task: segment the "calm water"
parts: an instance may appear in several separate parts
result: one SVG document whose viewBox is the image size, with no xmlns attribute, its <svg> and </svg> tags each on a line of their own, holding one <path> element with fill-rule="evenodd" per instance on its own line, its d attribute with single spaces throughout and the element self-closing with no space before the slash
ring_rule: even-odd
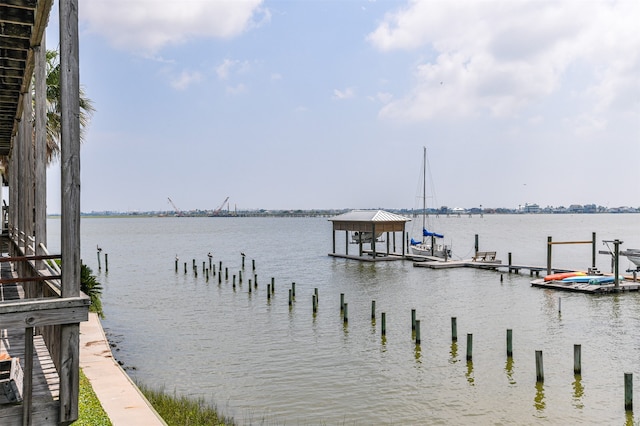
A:
<svg viewBox="0 0 640 426">
<path fill-rule="evenodd" d="M 181 394 L 205 398 L 241 424 L 271 424 L 635 424 L 639 419 L 624 412 L 623 373 L 632 372 L 640 380 L 640 293 L 605 296 L 589 296 L 530 288 L 528 276 L 509 275 L 470 269 L 433 270 L 413 267 L 411 262 L 383 262 L 373 264 L 330 258 L 332 228 L 326 218 L 91 218 L 82 220 L 82 250 L 84 261 L 96 271 L 104 287 L 105 330 L 118 347 L 113 352 L 137 381 Z M 620 238 L 624 248 L 640 248 L 640 215 L 509 215 L 441 218 L 438 229 L 445 233 L 456 257 L 467 258 L 473 254 L 474 234 L 480 234 L 480 250 L 495 250 L 504 262 L 511 251 L 514 263 L 545 264 L 547 235 L 556 240 L 590 240 L 593 231 L 600 240 Z M 566 245 L 553 248 L 555 266 L 587 268 L 591 260 L 591 246 Z M 209 252 L 229 270 L 229 280 L 218 285 L 217 275 L 207 283 L 201 267 Z M 544 351 L 545 385 L 535 385 L 535 350 Z M 422 344 L 417 349 L 411 333 L 411 309 L 416 309 L 421 324 Z M 573 344 L 582 344 L 583 377 L 573 376 Z M 59 220 L 49 220 L 50 248 L 54 253 L 59 246 Z M 233 290 L 231 276 L 241 269 L 241 251 L 246 253 L 244 283 Z M 507 362 L 505 337 L 507 328 L 514 329 L 514 361 Z M 109 273 L 97 269 L 96 244 L 109 256 Z M 260 287 L 249 296 L 247 289 L 254 258 Z M 473 333 L 473 364 L 466 363 L 466 333 Z M 349 323 L 345 327 L 340 314 L 340 292 L 348 303 Z M 457 317 L 459 342 L 451 343 L 451 317 Z M 296 300 L 291 310 L 288 305 L 288 287 L 296 282 Z M 387 339 L 381 338 L 380 312 L 387 313 Z M 319 311 L 312 316 L 312 295 L 315 287 L 319 292 Z M 275 277 L 276 293 L 268 302 L 266 284 Z M 598 268 L 609 272 L 609 257 L 598 255 Z M 370 321 L 371 301 L 376 300 L 378 320 Z M 199 270 L 197 279 L 190 270 L 194 258 Z M 339 233 L 337 249 L 344 250 L 343 233 Z M 178 273 L 173 269 L 176 253 L 181 260 Z M 630 266 L 624 257 L 620 269 Z M 188 263 L 189 274 L 184 274 L 184 262 Z"/>
</svg>

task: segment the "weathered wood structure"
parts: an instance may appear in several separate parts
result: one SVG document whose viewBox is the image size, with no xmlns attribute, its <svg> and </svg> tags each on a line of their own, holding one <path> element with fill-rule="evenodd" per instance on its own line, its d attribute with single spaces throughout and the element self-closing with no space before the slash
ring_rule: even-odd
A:
<svg viewBox="0 0 640 426">
<path fill-rule="evenodd" d="M 402 258 L 406 256 L 405 242 L 406 238 L 405 224 L 412 219 L 381 210 L 354 210 L 329 219 L 333 224 L 332 252 L 329 256 L 370 260 L 389 260 Z M 345 254 L 340 254 L 336 252 L 336 231 L 345 231 Z M 359 256 L 349 256 L 349 231 L 356 235 L 352 240 L 359 245 Z M 386 251 L 380 252 L 376 250 L 376 243 L 379 237 L 386 232 Z M 396 253 L 396 233 L 401 233 L 401 253 Z M 370 243 L 372 248 L 366 252 L 363 248 L 363 243 Z M 369 254 L 365 257 L 365 252 Z"/>
<path fill-rule="evenodd" d="M 3 186 L 9 187 L 2 195 L 2 231 L 0 257 L 0 356 L 18 361 L 22 372 L 22 386 L 16 386 L 20 395 L 8 404 L 0 404 L 0 425 L 69 424 L 78 418 L 79 356 L 79 323 L 87 320 L 89 300 L 80 290 L 80 154 L 78 26 L 78 0 L 59 0 L 60 54 L 61 159 L 60 164 L 62 176 L 61 255 L 48 255 L 46 247 L 46 59 L 45 32 L 53 0 L 0 0 L 0 168 Z M 61 258 L 62 271 L 50 260 L 53 258 Z M 15 372 L 10 375 L 18 378 L 21 373 Z"/>
</svg>

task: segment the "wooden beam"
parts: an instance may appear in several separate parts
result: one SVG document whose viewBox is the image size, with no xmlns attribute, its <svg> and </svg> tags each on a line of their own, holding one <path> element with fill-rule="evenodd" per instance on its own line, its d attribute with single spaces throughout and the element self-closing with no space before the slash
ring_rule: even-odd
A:
<svg viewBox="0 0 640 426">
<path fill-rule="evenodd" d="M 45 309 L 32 312 L 17 312 L 4 314 L 0 314 L 0 319 L 3 328 L 10 329 L 23 329 L 26 327 L 37 327 L 51 325 L 78 323 L 83 322 L 88 320 L 88 305 L 86 306 L 62 308 Z"/>
<path fill-rule="evenodd" d="M 50 280 L 61 279 L 61 275 L 53 275 L 49 276 L 43 275 L 31 277 L 26 277 L 8 278 L 0 279 L 0 284 L 6 284 L 24 282 L 35 282 L 46 281 Z"/>
</svg>

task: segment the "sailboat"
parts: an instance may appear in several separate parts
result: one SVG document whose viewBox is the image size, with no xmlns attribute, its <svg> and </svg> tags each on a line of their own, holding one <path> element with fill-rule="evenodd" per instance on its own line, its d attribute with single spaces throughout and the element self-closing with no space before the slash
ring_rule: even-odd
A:
<svg viewBox="0 0 640 426">
<path fill-rule="evenodd" d="M 412 238 L 410 242 L 411 246 L 411 250 L 414 255 L 430 256 L 444 259 L 448 259 L 451 255 L 451 251 L 444 243 L 444 235 L 427 229 L 426 218 L 426 184 L 427 166 L 426 147 L 423 147 L 423 161 L 422 200 L 422 233 L 421 240 L 417 241 Z"/>
</svg>

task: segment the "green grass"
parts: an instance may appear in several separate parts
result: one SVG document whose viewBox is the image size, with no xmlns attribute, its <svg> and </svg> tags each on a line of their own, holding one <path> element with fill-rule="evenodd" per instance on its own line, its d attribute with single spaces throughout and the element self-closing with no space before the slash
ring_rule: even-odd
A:
<svg viewBox="0 0 640 426">
<path fill-rule="evenodd" d="M 139 385 L 140 389 L 155 409 L 169 426 L 182 426 L 227 425 L 231 426 L 235 424 L 233 419 L 225 417 L 219 414 L 215 408 L 210 406 L 201 398 L 197 399 L 193 399 L 168 394 L 163 390 L 152 390 L 143 385 Z"/>
<path fill-rule="evenodd" d="M 79 383 L 80 383 L 79 392 L 79 417 L 77 421 L 72 424 L 77 426 L 111 426 L 112 424 L 106 413 L 97 398 L 89 381 L 81 369 Z"/>
</svg>

